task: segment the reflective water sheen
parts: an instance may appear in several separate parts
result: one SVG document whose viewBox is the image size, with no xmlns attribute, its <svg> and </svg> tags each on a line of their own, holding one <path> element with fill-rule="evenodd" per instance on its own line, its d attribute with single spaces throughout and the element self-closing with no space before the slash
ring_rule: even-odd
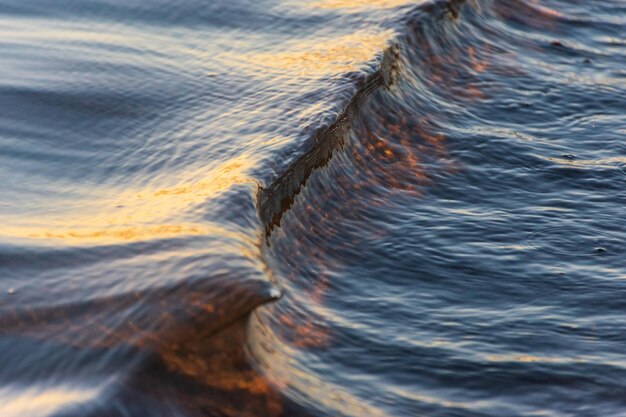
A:
<svg viewBox="0 0 626 417">
<path fill-rule="evenodd" d="M 61 5 L 51 0 L 0 1 L 0 417 L 391 416 L 623 416 L 626 412 L 626 7 L 622 0 L 312 0 L 210 1 L 70 0 Z"/>
</svg>

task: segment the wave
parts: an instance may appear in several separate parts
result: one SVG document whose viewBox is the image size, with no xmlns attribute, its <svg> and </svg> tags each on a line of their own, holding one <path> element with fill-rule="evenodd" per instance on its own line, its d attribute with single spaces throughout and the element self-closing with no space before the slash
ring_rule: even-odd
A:
<svg viewBox="0 0 626 417">
<path fill-rule="evenodd" d="M 462 0 L 435 1 L 421 6 L 405 17 L 408 22 L 404 30 L 399 31 L 398 39 L 401 44 L 394 42 L 384 50 L 378 69 L 357 84 L 356 91 L 344 109 L 330 125 L 321 128 L 313 134 L 312 143 L 309 149 L 293 161 L 283 173 L 267 187 L 260 187 L 257 196 L 257 205 L 259 216 L 265 228 L 266 237 L 270 237 L 274 228 L 280 225 L 280 220 L 285 212 L 292 206 L 295 198 L 315 170 L 326 166 L 333 156 L 334 152 L 343 148 L 350 133 L 353 129 L 354 120 L 359 114 L 363 105 L 379 88 L 390 89 L 400 74 L 400 47 L 407 55 L 404 60 L 416 65 L 423 65 L 425 62 L 417 62 L 423 55 L 419 52 L 409 50 L 415 47 L 424 47 L 423 53 L 428 53 L 426 45 L 417 42 L 427 42 L 429 33 L 414 26 L 424 24 L 424 19 L 435 21 L 446 17 L 457 18 L 461 7 L 466 1 Z M 390 114 L 361 115 L 365 118 L 372 116 L 394 117 L 391 110 L 386 112 Z"/>
<path fill-rule="evenodd" d="M 450 91 L 457 86 L 446 85 L 444 71 L 472 70 L 471 60 L 463 65 L 456 60 L 447 62 L 435 48 L 440 41 L 456 44 L 458 34 L 453 32 L 466 1 L 435 1 L 417 7 L 401 19 L 402 27 L 381 55 L 380 63 L 375 71 L 357 83 L 354 94 L 333 122 L 313 133 L 309 149 L 299 156 L 268 187 L 260 187 L 257 196 L 257 208 L 264 230 L 263 259 L 279 278 L 285 294 L 280 301 L 256 309 L 249 323 L 248 343 L 253 360 L 264 375 L 288 397 L 321 415 L 362 416 L 386 416 L 388 411 L 360 396 L 343 384 L 328 379 L 294 356 L 295 352 L 323 351 L 332 343 L 341 344 L 342 335 L 333 334 L 324 301 L 333 285 L 331 276 L 341 275 L 342 264 L 351 264 L 350 258 L 365 238 L 381 238 L 370 209 L 382 205 L 393 196 L 406 199 L 420 198 L 424 189 L 439 176 L 453 174 L 458 168 L 446 149 L 443 123 L 438 111 L 433 111 L 440 103 L 438 95 L 451 96 L 453 106 L 461 100 L 475 100 L 479 92 L 463 88 L 459 94 Z"/>
<path fill-rule="evenodd" d="M 324 303 L 333 286 L 344 286 L 345 293 L 362 284 L 332 281 L 343 272 L 377 268 L 359 259 L 359 249 L 394 232 L 380 226 L 381 215 L 402 216 L 401 209 L 388 213 L 376 208 L 402 207 L 420 200 L 439 179 L 452 177 L 463 169 L 448 148 L 449 138 L 459 138 L 471 130 L 472 120 L 489 121 L 489 104 L 490 95 L 503 93 L 484 81 L 484 77 L 512 78 L 525 75 L 508 49 L 538 48 L 515 30 L 519 27 L 559 32 L 563 27 L 580 23 L 549 8 L 521 0 L 502 1 L 442 0 L 420 5 L 397 19 L 396 35 L 381 54 L 375 71 L 354 81 L 354 92 L 336 118 L 310 135 L 308 149 L 299 155 L 267 186 L 257 188 L 256 207 L 262 233 L 256 248 L 264 264 L 264 280 L 241 280 L 247 273 L 258 278 L 259 271 L 248 267 L 234 271 L 216 261 L 201 267 L 212 272 L 192 282 L 108 296 L 98 293 L 92 300 L 64 300 L 55 306 L 0 309 L 0 333 L 19 349 L 25 344 L 37 351 L 23 336 L 51 346 L 41 352 L 62 351 L 60 366 L 57 358 L 39 359 L 46 374 L 63 365 L 67 374 L 80 376 L 86 366 L 103 378 L 111 378 L 107 370 L 116 360 L 132 362 L 132 372 L 113 375 L 116 383 L 94 401 L 64 410 L 57 416 L 175 415 L 196 416 L 389 415 L 389 410 L 370 398 L 365 388 L 351 386 L 350 374 L 325 377 L 323 360 L 315 361 L 315 354 L 332 350 L 331 343 L 348 345 L 363 336 L 333 315 L 333 310 Z M 544 162 L 520 152 L 498 153 L 496 146 L 485 151 L 505 167 L 531 167 Z M 398 239 L 386 263 L 400 266 L 403 240 Z M 18 259 L 0 253 L 0 259 L 27 268 L 30 258 Z M 76 349 L 91 349 L 94 356 L 71 362 Z M 528 118 L 524 105 L 515 104 L 520 112 L 510 117 Z M 553 43 L 542 46 L 563 52 L 563 44 Z M 96 263 L 102 253 L 92 250 L 89 263 Z M 451 406 L 449 401 L 431 400 L 442 408 Z M 367 357 L 375 362 L 382 348 Z M 217 248 L 209 255 L 217 259 L 222 248 Z M 568 49 L 565 53 L 583 56 L 582 52 Z M 432 263 L 446 262 L 433 254 Z M 502 21 L 516 28 L 503 30 Z M 339 320 L 344 332 L 335 331 Z M 282 298 L 275 286 L 282 287 Z"/>
<path fill-rule="evenodd" d="M 471 182 L 467 189 L 437 187 L 438 183 L 454 184 L 454 178 L 466 170 L 449 147 L 454 144 L 456 154 L 475 155 L 478 149 L 481 163 L 492 161 L 509 171 L 541 168 L 541 160 L 518 149 L 515 141 L 469 143 L 465 138 L 478 134 L 475 125 L 512 130 L 534 118 L 560 116 L 564 110 L 563 101 L 548 102 L 542 112 L 533 111 L 533 104 L 523 99 L 524 84 L 542 77 L 556 77 L 551 68 L 541 68 L 537 53 L 563 53 L 585 61 L 585 50 L 564 51 L 561 41 L 553 41 L 581 23 L 576 19 L 532 1 L 488 1 L 455 0 L 431 2 L 417 7 L 398 20 L 402 23 L 390 45 L 383 53 L 379 68 L 359 83 L 350 101 L 333 122 L 313 133 L 309 149 L 294 160 L 285 171 L 257 194 L 257 207 L 264 229 L 264 258 L 276 276 L 281 277 L 284 295 L 279 302 L 256 309 L 251 319 L 249 341 L 252 357 L 264 374 L 293 399 L 322 415 L 363 416 L 390 415 L 402 410 L 403 415 L 429 414 L 414 411 L 415 403 L 428 402 L 433 415 L 462 414 L 475 404 L 467 405 L 449 398 L 420 397 L 401 405 L 385 406 L 409 381 L 397 368 L 399 361 L 413 371 L 411 359 L 403 361 L 386 353 L 392 351 L 408 359 L 418 348 L 404 345 L 403 333 L 414 330 L 390 324 L 387 315 L 366 305 L 372 299 L 392 310 L 399 307 L 378 296 L 378 289 L 398 303 L 404 293 L 390 295 L 385 289 L 401 279 L 417 280 L 415 271 L 429 269 L 409 262 L 415 255 L 408 250 L 423 251 L 422 260 L 437 266 L 451 263 L 446 255 L 419 245 L 416 229 L 421 220 L 408 214 L 406 207 L 416 207 L 424 199 L 447 201 L 450 192 L 470 199 L 477 185 Z M 399 374 L 396 391 L 380 393 L 380 382 L 368 384 L 373 378 Z M 372 322 L 395 329 L 387 333 L 397 344 L 377 338 Z M 446 224 L 438 225 L 442 238 L 454 240 L 455 230 Z M 410 303 L 396 317 L 401 323 L 417 307 Z M 469 178 L 487 190 L 491 185 L 482 178 Z M 449 368 L 444 368 L 440 378 L 448 382 Z M 451 351 L 448 360 L 455 363 L 457 351 Z M 467 366 L 481 368 L 479 364 L 467 360 Z M 431 369 L 419 368 L 426 376 Z M 537 73 L 527 72 L 530 65 Z"/>
<path fill-rule="evenodd" d="M 1 351 L 11 357 L 17 348 L 39 353 L 14 365 L 27 370 L 36 359 L 44 376 L 25 373 L 23 384 L 37 383 L 46 388 L 46 379 L 60 372 L 72 383 L 89 374 L 95 387 L 109 381 L 106 389 L 90 401 L 67 407 L 55 414 L 59 416 L 94 416 L 136 415 L 167 416 L 181 413 L 187 416 L 251 416 L 308 415 L 309 411 L 282 390 L 282 382 L 269 376 L 259 365 L 262 359 L 258 351 L 264 340 L 258 319 L 262 306 L 272 304 L 280 298 L 272 280 L 240 279 L 247 274 L 256 277 L 257 271 L 227 267 L 225 273 L 214 272 L 200 279 L 120 293 L 114 291 L 109 295 L 99 288 L 89 299 L 74 299 L 61 294 L 53 305 L 45 298 L 38 304 L 34 295 L 11 290 L 12 303 L 0 311 L 0 335 L 14 347 Z M 334 122 L 314 132 L 311 147 L 299 157 L 268 187 L 259 187 L 257 194 L 258 215 L 264 230 L 264 242 L 269 243 L 272 233 L 315 171 L 327 165 L 337 151 L 344 148 L 362 109 L 378 90 L 392 90 L 400 74 L 400 45 L 394 43 L 381 53 L 379 68 L 356 82 L 356 90 Z M 158 241 L 151 244 L 135 243 L 131 252 L 128 245 L 96 247 L 82 250 L 89 260 L 74 257 L 73 251 L 31 249 L 26 252 L 15 250 L 0 253 L 0 257 L 24 272 L 35 259 L 61 269 L 77 261 L 84 268 L 98 267 L 110 253 L 118 253 L 120 262 L 136 256 L 151 256 L 151 247 L 175 244 Z M 225 269 L 217 259 L 217 248 L 212 263 L 202 269 Z M 272 261 L 264 256 L 267 267 L 266 274 L 272 275 Z M 16 378 L 0 373 L 0 378 Z M 107 369 L 125 370 L 110 373 Z M 14 252 L 22 253 L 16 259 Z M 288 326 L 286 332 L 295 329 Z"/>
<path fill-rule="evenodd" d="M 313 144 L 310 149 L 295 160 L 278 179 L 277 178 L 268 188 L 260 187 L 257 196 L 257 204 L 260 218 L 265 227 L 266 235 L 270 236 L 273 228 L 279 225 L 283 213 L 289 209 L 293 203 L 295 197 L 306 183 L 313 171 L 326 165 L 336 150 L 342 147 L 351 129 L 354 117 L 371 94 L 381 87 L 391 88 L 398 71 L 398 61 L 399 55 L 396 47 L 392 46 L 385 50 L 379 69 L 365 79 L 344 110 L 331 125 L 318 131 L 314 136 Z"/>
<path fill-rule="evenodd" d="M 295 159 L 270 185 L 258 189 L 256 199 L 258 214 L 263 230 L 261 250 L 268 274 L 275 275 L 285 294 L 278 300 L 276 293 L 225 286 L 225 290 L 209 291 L 210 299 L 219 299 L 219 306 L 209 312 L 182 307 L 182 311 L 163 311 L 163 301 L 154 305 L 159 314 L 178 317 L 173 326 L 142 329 L 135 346 L 147 347 L 151 353 L 110 397 L 125 410 L 150 410 L 155 415 L 167 415 L 174 411 L 153 406 L 161 395 L 186 415 L 247 416 L 299 416 L 326 414 L 352 416 L 385 416 L 386 411 L 352 393 L 344 386 L 315 375 L 309 367 L 294 359 L 295 351 L 321 349 L 336 339 L 325 326 L 326 320 L 318 311 L 330 283 L 324 275 L 334 268 L 315 253 L 324 248 L 355 244 L 346 238 L 344 227 L 356 227 L 363 231 L 371 227 L 362 212 L 390 191 L 415 199 L 438 172 L 454 172 L 456 168 L 445 147 L 442 126 L 429 107 L 438 103 L 428 95 L 460 95 L 460 100 L 475 100 L 479 92 L 458 93 L 442 79 L 442 72 L 475 67 L 478 56 L 471 57 L 464 68 L 455 61 L 443 62 L 435 49 L 438 42 L 455 43 L 451 25 L 459 18 L 465 1 L 436 1 L 419 6 L 405 16 L 400 30 L 380 56 L 380 63 L 372 73 L 355 81 L 355 92 L 333 122 L 311 134 L 310 147 Z M 131 340 L 139 325 L 113 326 L 124 335 L 117 340 Z M 93 405 L 92 415 L 111 412 L 110 399 L 106 403 Z M 149 384 L 149 380 L 169 381 L 156 389 Z M 325 218 L 318 218 L 311 207 L 327 213 Z M 279 227 L 285 239 L 274 235 Z M 339 212 L 345 207 L 350 207 L 351 213 Z M 186 300 L 194 297 L 180 294 Z"/>
</svg>

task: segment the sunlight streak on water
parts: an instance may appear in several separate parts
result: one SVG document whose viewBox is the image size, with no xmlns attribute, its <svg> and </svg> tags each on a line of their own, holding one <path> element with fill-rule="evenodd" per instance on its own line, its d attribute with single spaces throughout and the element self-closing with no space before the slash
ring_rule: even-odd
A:
<svg viewBox="0 0 626 417">
<path fill-rule="evenodd" d="M 46 417 L 51 415 L 68 407 L 88 402 L 97 398 L 100 393 L 101 389 L 97 388 L 77 388 L 73 386 L 67 386 L 63 384 L 59 384 L 54 387 L 44 388 L 37 387 L 21 388 L 0 388 L 0 414 L 4 417 Z"/>
<path fill-rule="evenodd" d="M 142 241 L 157 238 L 214 233 L 223 236 L 234 236 L 233 233 L 222 227 L 198 223 L 176 224 L 168 223 L 187 208 L 203 202 L 223 192 L 236 184 L 256 184 L 253 180 L 245 175 L 252 165 L 251 159 L 240 157 L 226 162 L 208 172 L 185 173 L 185 177 L 194 179 L 170 187 L 134 190 L 128 189 L 118 193 L 111 191 L 101 193 L 110 196 L 109 199 L 75 203 L 73 210 L 68 210 L 58 215 L 38 215 L 32 218 L 22 216 L 8 224 L 0 225 L 0 235 L 6 238 L 60 239 L 75 244 L 85 241 L 95 244 L 110 244 L 118 242 Z"/>
</svg>

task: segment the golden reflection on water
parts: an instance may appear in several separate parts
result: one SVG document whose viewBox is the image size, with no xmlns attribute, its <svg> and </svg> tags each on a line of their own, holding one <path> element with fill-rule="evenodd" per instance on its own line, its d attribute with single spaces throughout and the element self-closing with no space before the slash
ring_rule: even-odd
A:
<svg viewBox="0 0 626 417">
<path fill-rule="evenodd" d="M 46 230 L 39 227 L 3 227 L 2 234 L 14 237 L 40 239 L 61 239 L 69 241 L 96 241 L 100 243 L 114 243 L 122 241 L 136 241 L 157 238 L 171 237 L 179 235 L 196 235 L 209 233 L 213 231 L 220 231 L 223 229 L 202 227 L 194 225 L 172 224 L 165 224 L 153 226 L 142 226 L 120 227 L 115 226 L 107 227 L 91 227 L 83 225 L 76 226 L 77 230 L 73 230 L 60 226 L 52 226 Z"/>
<path fill-rule="evenodd" d="M 57 387 L 42 390 L 38 390 L 33 388 L 16 391 L 5 389 L 0 389 L 0 415 L 3 417 L 42 417 L 50 415 L 63 408 L 69 405 L 89 401 L 98 395 L 98 389 L 84 389 L 80 390 L 61 387 Z"/>
<path fill-rule="evenodd" d="M 187 235 L 214 234 L 233 237 L 233 233 L 219 226 L 191 221 L 182 222 L 178 220 L 190 206 L 202 203 L 237 184 L 254 182 L 245 174 L 253 164 L 252 160 L 246 157 L 236 157 L 205 173 L 194 172 L 182 174 L 187 180 L 169 187 L 152 186 L 142 189 L 129 189 L 98 201 L 89 201 L 79 210 L 70 210 L 60 215 L 55 215 L 20 218 L 17 222 L 7 222 L 0 227 L 0 235 L 12 238 L 40 239 L 44 240 L 59 239 L 69 244 L 87 242 L 101 244 L 109 244 Z"/>
<path fill-rule="evenodd" d="M 319 77 L 330 74 L 343 73 L 359 69 L 364 63 L 372 60 L 385 46 L 392 34 L 391 30 L 374 33 L 369 31 L 361 30 L 348 35 L 338 36 L 325 40 L 316 39 L 296 42 L 286 45 L 286 51 L 278 53 L 271 53 L 267 52 L 247 55 L 246 60 L 253 65 L 258 65 L 278 71 L 288 71 L 291 76 L 296 75 L 311 77 Z"/>
<path fill-rule="evenodd" d="M 349 9 L 372 8 L 384 9 L 387 8 L 392 8 L 409 4 L 415 3 L 415 1 L 407 0 L 315 0 L 306 5 L 312 7 L 326 9 Z"/>
</svg>

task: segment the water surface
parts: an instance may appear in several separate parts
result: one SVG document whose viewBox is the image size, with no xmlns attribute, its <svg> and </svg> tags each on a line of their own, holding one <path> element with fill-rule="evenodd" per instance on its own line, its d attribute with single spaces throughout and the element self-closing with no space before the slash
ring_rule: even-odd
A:
<svg viewBox="0 0 626 417">
<path fill-rule="evenodd" d="M 131 1 L 97 0 L 65 2 L 0 0 L 0 364 L 0 415 L 8 417 L 223 416 L 617 416 L 626 414 L 626 190 L 626 5 L 620 0 L 455 0 L 428 2 L 393 0 Z"/>
</svg>

